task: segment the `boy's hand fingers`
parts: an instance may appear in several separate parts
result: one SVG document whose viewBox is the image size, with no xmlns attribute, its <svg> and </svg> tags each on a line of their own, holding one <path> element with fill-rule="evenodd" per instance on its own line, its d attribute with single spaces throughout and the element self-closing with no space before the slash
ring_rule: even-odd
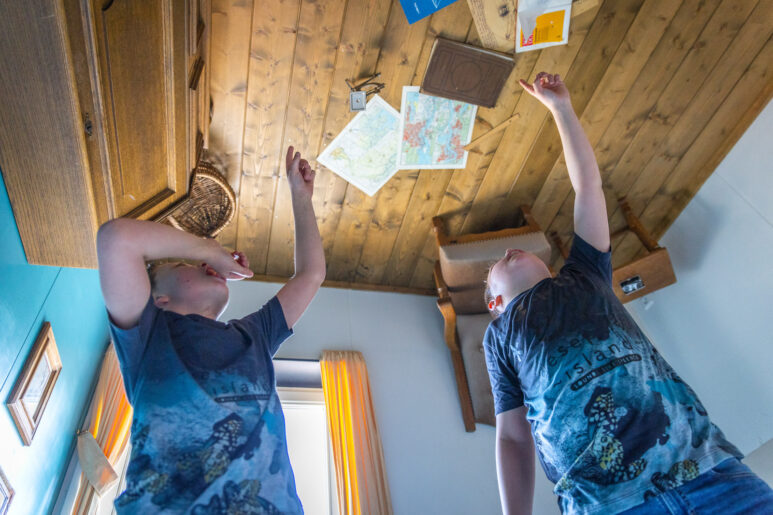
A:
<svg viewBox="0 0 773 515">
<path fill-rule="evenodd" d="M 519 82 L 522 88 L 531 94 L 534 94 L 534 90 L 532 86 L 525 81 L 524 79 L 520 79 Z"/>
<path fill-rule="evenodd" d="M 293 167 L 298 165 L 301 159 L 301 152 L 295 152 L 294 146 L 289 146 L 286 156 L 286 166 L 288 171 Z"/>
<path fill-rule="evenodd" d="M 249 269 L 249 261 L 247 257 L 242 252 L 238 251 L 233 251 L 232 255 L 237 263 L 243 267 Z"/>
<path fill-rule="evenodd" d="M 532 88 L 532 92 L 536 98 L 537 96 L 543 92 L 543 84 L 541 79 L 537 79 L 534 83 Z"/>
<path fill-rule="evenodd" d="M 236 281 L 242 280 L 251 276 L 242 275 L 232 272 L 228 274 L 227 280 Z"/>
<path fill-rule="evenodd" d="M 228 279 L 234 279 L 238 280 L 240 279 L 252 277 L 254 275 L 252 271 L 247 268 L 239 267 L 239 269 L 228 272 Z"/>
<path fill-rule="evenodd" d="M 234 272 L 244 277 L 251 277 L 254 275 L 252 271 L 246 266 L 239 263 L 238 265 L 239 269 Z"/>
<path fill-rule="evenodd" d="M 315 172 L 311 167 L 307 160 L 301 160 L 300 167 L 301 174 L 304 180 L 304 181 L 308 182 L 312 180 Z"/>
<path fill-rule="evenodd" d="M 289 169 L 291 165 L 292 161 L 292 157 L 294 152 L 294 148 L 293 146 L 289 146 L 287 151 L 286 158 L 286 167 Z"/>
</svg>

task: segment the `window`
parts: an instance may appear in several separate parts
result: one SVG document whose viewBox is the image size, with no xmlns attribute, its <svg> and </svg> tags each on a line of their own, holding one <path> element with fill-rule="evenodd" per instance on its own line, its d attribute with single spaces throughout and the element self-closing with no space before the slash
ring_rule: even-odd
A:
<svg viewBox="0 0 773 515">
<path fill-rule="evenodd" d="M 332 515 L 338 513 L 334 470 L 326 417 L 324 398 L 321 388 L 280 387 L 277 388 L 285 419 L 288 451 L 295 478 L 297 491 L 307 515 Z"/>
</svg>

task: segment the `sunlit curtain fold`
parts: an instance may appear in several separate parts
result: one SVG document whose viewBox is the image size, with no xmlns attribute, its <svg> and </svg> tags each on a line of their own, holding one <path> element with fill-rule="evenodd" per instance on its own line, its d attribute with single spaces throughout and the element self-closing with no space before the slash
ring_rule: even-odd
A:
<svg viewBox="0 0 773 515">
<path fill-rule="evenodd" d="M 112 343 L 108 348 L 104 357 L 97 386 L 83 427 L 78 436 L 78 455 L 82 470 L 75 502 L 71 513 L 80 515 L 92 512 L 98 502 L 98 496 L 119 478 L 113 469 L 124 451 L 128 442 L 133 411 L 126 396 L 115 350 Z"/>
<path fill-rule="evenodd" d="M 349 351 L 323 351 L 321 363 L 322 380 L 335 465 L 339 511 L 343 515 L 378 514 L 392 514 L 392 508 L 383 453 L 372 400 L 366 365 L 361 353 Z"/>
</svg>

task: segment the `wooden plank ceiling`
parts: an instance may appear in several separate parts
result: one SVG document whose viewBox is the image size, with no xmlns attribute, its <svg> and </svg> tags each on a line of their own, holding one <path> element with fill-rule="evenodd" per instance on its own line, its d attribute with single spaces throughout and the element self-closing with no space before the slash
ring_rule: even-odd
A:
<svg viewBox="0 0 773 515">
<path fill-rule="evenodd" d="M 573 195 L 554 122 L 542 105 L 519 89 L 517 78 L 531 79 L 542 70 L 561 74 L 570 88 L 574 104 L 596 153 L 604 182 L 612 233 L 626 225 L 615 200 L 626 195 L 634 211 L 659 239 L 773 94 L 773 0 L 605 0 L 572 20 L 568 45 L 517 55 L 515 67 L 495 108 L 478 110 L 474 138 L 518 112 L 521 116 L 504 131 L 482 142 L 479 153 L 470 153 L 466 170 L 400 171 L 372 198 L 312 161 L 318 172 L 314 196 L 314 205 L 327 259 L 328 280 L 356 287 L 367 285 L 430 291 L 437 252 L 430 229 L 432 216 L 443 215 L 452 235 L 503 228 L 513 223 L 517 205 L 530 204 L 540 225 L 569 241 L 572 233 Z M 387 86 L 380 95 L 399 111 L 403 85 L 420 85 L 436 36 L 480 44 L 466 1 L 462 0 L 410 26 L 397 0 L 213 0 L 211 86 L 214 105 L 209 145 L 211 154 L 223 163 L 240 203 L 235 221 L 218 237 L 223 244 L 246 252 L 257 276 L 288 278 L 293 270 L 293 225 L 290 199 L 281 158 L 290 143 L 310 158 L 316 157 L 351 119 L 346 81 L 379 73 Z M 644 251 L 635 236 L 625 233 L 613 239 L 613 265 L 624 264 Z"/>
</svg>

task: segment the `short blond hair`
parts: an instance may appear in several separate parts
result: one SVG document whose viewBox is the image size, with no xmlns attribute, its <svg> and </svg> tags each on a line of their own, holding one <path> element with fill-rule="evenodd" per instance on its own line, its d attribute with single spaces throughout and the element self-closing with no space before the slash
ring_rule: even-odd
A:
<svg viewBox="0 0 773 515">
<path fill-rule="evenodd" d="M 146 268 L 151 288 L 151 293 L 156 292 L 157 282 L 157 273 L 160 266 L 174 262 L 173 260 L 166 258 L 168 259 L 162 259 L 150 261 L 146 261 Z"/>
</svg>

